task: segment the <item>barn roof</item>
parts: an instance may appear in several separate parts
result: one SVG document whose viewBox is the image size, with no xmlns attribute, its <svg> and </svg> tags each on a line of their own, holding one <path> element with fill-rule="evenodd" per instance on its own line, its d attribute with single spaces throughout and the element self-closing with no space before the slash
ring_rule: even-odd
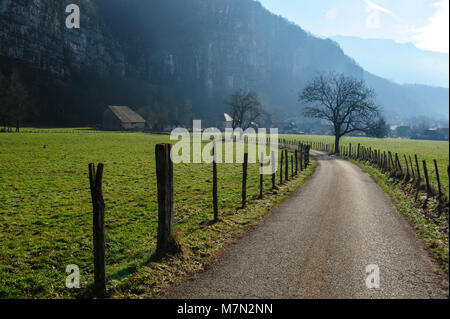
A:
<svg viewBox="0 0 450 319">
<path fill-rule="evenodd" d="M 123 123 L 145 123 L 146 121 L 138 114 L 128 107 L 126 106 L 108 106 L 108 107 L 119 120 Z"/>
</svg>

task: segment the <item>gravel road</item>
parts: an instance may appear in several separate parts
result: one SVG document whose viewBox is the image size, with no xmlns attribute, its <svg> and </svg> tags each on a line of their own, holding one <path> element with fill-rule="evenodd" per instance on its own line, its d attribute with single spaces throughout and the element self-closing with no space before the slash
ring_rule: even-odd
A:
<svg viewBox="0 0 450 319">
<path fill-rule="evenodd" d="M 352 163 L 332 156 L 315 153 L 319 165 L 313 177 L 295 194 L 275 209 L 260 225 L 227 249 L 215 264 L 209 269 L 170 290 L 163 298 L 186 299 L 233 298 L 266 298 L 270 299 L 317 298 L 448 298 L 443 288 L 445 280 L 403 217 L 398 213 L 388 197 L 368 175 Z M 371 289 L 366 288 L 366 266 L 372 264 L 379 266 L 380 287 Z"/>
</svg>

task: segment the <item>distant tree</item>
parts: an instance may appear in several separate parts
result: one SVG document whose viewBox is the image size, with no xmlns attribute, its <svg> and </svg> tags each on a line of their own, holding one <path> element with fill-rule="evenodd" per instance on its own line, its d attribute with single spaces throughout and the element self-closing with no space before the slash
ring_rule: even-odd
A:
<svg viewBox="0 0 450 319">
<path fill-rule="evenodd" d="M 376 122 L 376 126 L 370 129 L 366 132 L 366 136 L 371 137 L 379 138 L 383 138 L 388 136 L 390 131 L 390 127 L 386 122 L 384 118 L 385 117 L 380 117 Z"/>
<path fill-rule="evenodd" d="M 263 112 L 262 105 L 257 94 L 252 91 L 247 91 L 240 89 L 231 95 L 231 97 L 224 102 L 229 106 L 229 114 L 233 119 L 233 129 L 237 128 L 241 128 L 245 130 L 250 127 L 262 116 Z"/>
<path fill-rule="evenodd" d="M 5 76 L 0 72 L 0 125 L 6 127 L 7 125 L 9 114 L 8 105 L 7 107 L 7 102 L 9 82 Z"/>
<path fill-rule="evenodd" d="M 15 125 L 17 133 L 18 132 L 27 112 L 31 105 L 31 99 L 29 93 L 23 85 L 19 73 L 13 72 L 11 79 L 11 83 L 9 89 L 10 98 L 9 102 L 10 108 L 10 118 L 12 122 L 10 125 Z"/>
<path fill-rule="evenodd" d="M 366 87 L 365 82 L 342 74 L 330 73 L 325 75 L 323 74 L 318 76 L 308 83 L 299 96 L 299 101 L 306 105 L 303 110 L 303 114 L 308 117 L 327 120 L 333 127 L 335 138 L 335 153 L 339 153 L 339 146 L 340 138 L 348 134 L 355 132 L 362 132 L 366 133 L 377 127 L 380 114 L 379 110 L 374 101 L 375 97 L 374 91 Z"/>
<path fill-rule="evenodd" d="M 28 92 L 22 83 L 19 73 L 15 69 L 9 79 L 2 77 L 0 80 L 0 120 L 2 125 L 7 126 L 9 131 L 14 126 L 16 127 L 16 131 L 19 131 L 20 126 L 24 119 L 31 104 L 31 98 Z"/>
</svg>

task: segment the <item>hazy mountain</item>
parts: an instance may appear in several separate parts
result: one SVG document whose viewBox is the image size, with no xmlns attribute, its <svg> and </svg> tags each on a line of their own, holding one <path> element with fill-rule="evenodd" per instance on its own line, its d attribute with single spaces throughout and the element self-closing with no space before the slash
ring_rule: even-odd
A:
<svg viewBox="0 0 450 319">
<path fill-rule="evenodd" d="M 410 118 L 424 116 L 434 120 L 444 120 L 449 118 L 449 88 L 434 87 L 423 85 L 401 85 L 387 80 L 367 72 L 366 71 L 364 77 L 368 86 L 374 88 L 377 94 L 378 103 L 382 106 L 386 117 L 389 123 L 394 124 L 399 124 Z"/>
<path fill-rule="evenodd" d="M 38 101 L 28 116 L 29 121 L 71 125 L 75 123 L 86 124 L 98 123 L 107 104 L 131 106 L 152 122 L 160 123 L 172 119 L 187 123 L 194 117 L 208 120 L 221 119 L 225 109 L 224 100 L 236 89 L 242 87 L 258 91 L 268 109 L 280 119 L 301 113 L 297 95 L 307 81 L 320 72 L 334 71 L 365 78 L 378 94 L 378 99 L 390 120 L 400 120 L 415 115 L 432 115 L 448 117 L 448 94 L 436 94 L 428 87 L 402 86 L 368 73 L 344 53 L 334 41 L 315 37 L 296 25 L 264 9 L 259 2 L 249 0 L 80 0 L 82 16 L 81 29 L 65 29 L 64 5 L 58 0 L 24 0 L 18 1 L 0 0 L 0 82 L 11 77 L 15 70 L 19 70 L 26 85 Z"/>
<path fill-rule="evenodd" d="M 351 57 L 366 70 L 372 73 L 385 78 L 390 79 L 401 84 L 422 84 L 449 88 L 449 54 L 427 51 L 419 49 L 410 43 L 401 44 L 392 40 L 378 39 L 365 39 L 354 37 L 335 36 L 330 38 L 339 43 L 344 52 Z"/>
</svg>

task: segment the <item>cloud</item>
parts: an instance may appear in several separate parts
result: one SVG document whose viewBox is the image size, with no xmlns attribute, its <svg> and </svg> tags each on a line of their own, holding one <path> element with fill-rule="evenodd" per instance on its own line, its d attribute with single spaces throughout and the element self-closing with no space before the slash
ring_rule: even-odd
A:
<svg viewBox="0 0 450 319">
<path fill-rule="evenodd" d="M 427 50 L 449 53 L 449 0 L 443 0 L 434 4 L 436 10 L 433 16 L 429 17 L 428 24 L 420 28 L 414 30 L 413 40 L 415 45 L 420 48 Z"/>
<path fill-rule="evenodd" d="M 332 8 L 327 11 L 326 16 L 327 20 L 331 20 L 330 21 L 334 20 L 338 17 L 339 13 L 339 12 L 338 8 Z"/>
</svg>

